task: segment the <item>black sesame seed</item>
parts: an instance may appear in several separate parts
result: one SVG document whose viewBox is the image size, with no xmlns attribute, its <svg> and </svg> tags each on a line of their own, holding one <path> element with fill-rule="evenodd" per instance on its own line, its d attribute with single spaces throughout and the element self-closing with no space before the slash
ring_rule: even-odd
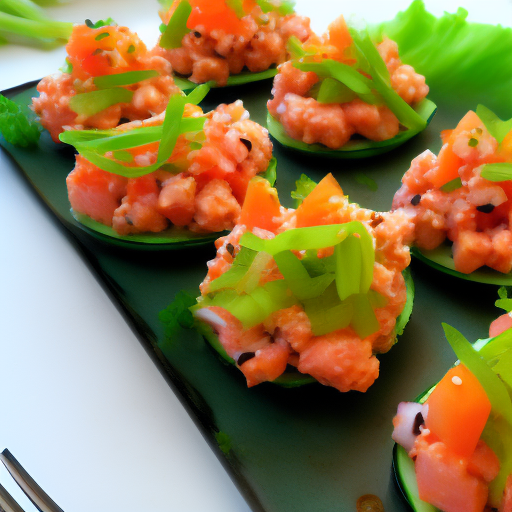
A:
<svg viewBox="0 0 512 512">
<path fill-rule="evenodd" d="M 477 206 L 477 210 L 483 213 L 490 213 L 494 210 L 495 206 L 493 204 L 489 203 L 488 204 Z"/>
<path fill-rule="evenodd" d="M 235 255 L 234 254 L 235 249 L 233 245 L 230 243 L 229 242 L 226 246 L 226 249 L 231 256 Z"/>
<path fill-rule="evenodd" d="M 242 353 L 239 357 L 237 361 L 238 366 L 240 366 L 247 361 L 255 357 L 255 353 L 253 352 L 245 352 L 247 353 Z"/>
<path fill-rule="evenodd" d="M 421 196 L 420 194 L 416 194 L 410 201 L 413 206 L 417 206 L 420 202 L 421 200 Z"/>
<path fill-rule="evenodd" d="M 102 53 L 104 51 L 100 48 L 98 48 L 91 54 L 93 55 L 97 55 Z"/>
<path fill-rule="evenodd" d="M 133 226 L 133 222 L 130 217 L 126 216 L 125 217 L 126 223 L 131 226 Z"/>
<path fill-rule="evenodd" d="M 246 147 L 249 152 L 251 151 L 252 147 L 252 142 L 249 140 L 244 138 L 240 138 L 240 140 Z"/>
<path fill-rule="evenodd" d="M 130 122 L 130 119 L 122 117 L 123 118 L 120 118 L 119 124 L 122 124 Z"/>
<path fill-rule="evenodd" d="M 421 433 L 420 426 L 424 424 L 424 419 L 421 412 L 420 413 L 419 411 L 415 417 L 412 432 L 415 435 L 420 435 Z"/>
<path fill-rule="evenodd" d="M 201 33 L 197 31 L 194 31 L 193 34 L 196 38 L 200 38 L 201 37 Z"/>
</svg>

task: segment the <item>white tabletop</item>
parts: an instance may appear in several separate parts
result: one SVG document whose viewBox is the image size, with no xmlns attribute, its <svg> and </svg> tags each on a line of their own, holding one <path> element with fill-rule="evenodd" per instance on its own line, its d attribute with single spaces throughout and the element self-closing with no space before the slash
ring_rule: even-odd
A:
<svg viewBox="0 0 512 512">
<path fill-rule="evenodd" d="M 185 411 L 126 323 L 78 254 L 4 152 L 0 151 L 0 218 L 2 222 L 0 250 L 0 449 L 9 448 L 36 480 L 65 511 L 107 511 L 111 512 L 172 511 L 245 512 L 249 508 Z M 74 21 L 111 17 L 134 30 L 149 44 L 156 42 L 158 23 L 156 0 L 145 2 L 138 0 L 90 0 L 73 2 L 51 10 L 55 18 Z M 0 90 L 39 78 L 56 70 L 64 60 L 63 47 L 48 53 L 31 48 L 0 47 Z M 472 20 L 495 23 L 512 18 L 512 4 L 506 0 L 426 0 L 428 10 L 441 15 L 443 8 L 453 13 L 461 3 L 468 9 Z M 366 0 L 346 6 L 371 22 L 392 18 L 397 11 L 408 7 L 408 0 Z M 311 16 L 315 30 L 321 30 L 342 8 L 337 0 L 297 0 L 297 12 Z M 27 510 L 34 510 L 1 467 L 0 480 Z"/>
</svg>

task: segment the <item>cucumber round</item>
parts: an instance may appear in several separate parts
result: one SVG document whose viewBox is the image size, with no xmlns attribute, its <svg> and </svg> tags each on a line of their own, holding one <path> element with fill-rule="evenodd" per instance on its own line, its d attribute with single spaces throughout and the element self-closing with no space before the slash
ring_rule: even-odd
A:
<svg viewBox="0 0 512 512">
<path fill-rule="evenodd" d="M 450 275 L 466 280 L 486 284 L 512 286 L 512 273 L 506 274 L 497 271 L 487 267 L 483 267 L 469 274 L 465 274 L 455 270 L 452 254 L 452 247 L 448 244 L 444 243 L 435 249 L 429 251 L 412 248 L 411 253 L 417 258 L 434 268 Z"/>
<path fill-rule="evenodd" d="M 217 238 L 227 235 L 228 231 L 208 233 L 195 233 L 187 229 L 173 226 L 164 231 L 156 233 L 144 233 L 125 235 L 120 235 L 112 228 L 94 220 L 87 215 L 71 210 L 72 217 L 77 221 L 77 226 L 90 235 L 104 242 L 116 245 L 130 248 L 148 250 L 172 250 L 188 248 L 213 243 Z M 258 175 L 268 180 L 272 186 L 275 184 L 277 163 L 276 159 L 272 156 L 266 171 Z"/>
<path fill-rule="evenodd" d="M 398 487 L 404 499 L 410 506 L 414 512 L 441 512 L 438 508 L 421 500 L 419 495 L 415 471 L 414 461 L 408 455 L 406 450 L 401 446 L 395 443 L 393 450 L 393 460 L 392 465 L 395 478 Z M 418 396 L 414 401 L 420 403 L 424 403 L 435 387 L 435 385 L 430 388 Z M 479 350 L 489 342 L 493 339 L 486 339 L 478 340 L 473 344 L 474 350 Z"/>
<path fill-rule="evenodd" d="M 402 313 L 398 316 L 394 331 L 396 343 L 397 336 L 402 334 L 404 329 L 410 318 L 412 311 L 415 291 L 414 284 L 409 268 L 402 272 L 405 281 L 407 292 L 407 300 Z M 286 370 L 283 374 L 272 382 L 283 387 L 290 388 L 298 387 L 317 382 L 317 380 L 308 374 L 303 374 L 294 369 Z M 217 335 L 210 326 L 203 322 L 198 322 L 197 330 L 206 340 L 222 359 L 231 365 L 236 366 L 235 362 L 226 352 L 219 340 Z"/>
<path fill-rule="evenodd" d="M 267 127 L 271 135 L 284 146 L 293 149 L 304 152 L 333 158 L 346 159 L 355 159 L 366 158 L 382 154 L 390 151 L 401 145 L 419 133 L 422 130 L 404 130 L 394 137 L 388 140 L 375 142 L 367 139 L 363 140 L 352 140 L 338 149 L 330 149 L 321 144 L 308 144 L 294 139 L 287 134 L 282 124 L 269 113 L 267 114 Z M 413 108 L 426 122 L 426 128 L 436 113 L 437 107 L 431 100 L 424 99 Z"/>
</svg>

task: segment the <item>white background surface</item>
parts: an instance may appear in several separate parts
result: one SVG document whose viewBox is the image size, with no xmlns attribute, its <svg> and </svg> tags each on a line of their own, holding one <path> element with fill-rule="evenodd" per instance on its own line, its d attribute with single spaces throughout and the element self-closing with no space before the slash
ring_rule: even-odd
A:
<svg viewBox="0 0 512 512">
<path fill-rule="evenodd" d="M 79 256 L 4 152 L 0 151 L 0 450 L 7 446 L 38 482 L 66 512 L 116 511 L 245 512 L 249 509 L 199 432 L 134 335 Z M 50 10 L 56 19 L 82 22 L 86 17 L 95 20 L 109 16 L 136 31 L 149 46 L 156 41 L 159 22 L 156 0 L 91 0 L 78 1 Z M 0 90 L 55 72 L 62 65 L 65 54 L 63 48 L 48 53 L 27 47 L 0 47 Z M 409 0 L 360 0 L 356 3 L 322 0 L 297 0 L 296 11 L 311 17 L 313 29 L 322 30 L 335 15 L 355 13 L 371 22 L 387 19 L 408 6 Z M 482 22 L 505 22 L 512 19 L 512 3 L 507 0 L 426 0 L 427 8 L 438 15 L 445 9 L 453 13 L 461 3 L 470 11 L 469 19 Z M 27 510 L 34 510 L 1 466 L 0 480 Z"/>
</svg>

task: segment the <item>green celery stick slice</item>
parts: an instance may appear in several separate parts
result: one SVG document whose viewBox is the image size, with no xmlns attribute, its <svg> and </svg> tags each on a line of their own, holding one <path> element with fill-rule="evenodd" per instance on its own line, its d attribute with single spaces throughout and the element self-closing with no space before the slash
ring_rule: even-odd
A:
<svg viewBox="0 0 512 512">
<path fill-rule="evenodd" d="M 368 140 L 358 140 L 350 141 L 341 148 L 334 150 L 320 144 L 308 144 L 291 138 L 285 131 L 280 122 L 268 113 L 267 118 L 267 127 L 271 135 L 279 142 L 283 145 L 289 148 L 309 153 L 333 158 L 348 159 L 366 158 L 382 154 L 392 150 L 401 145 L 419 133 L 422 130 L 413 130 L 409 129 L 401 132 L 392 139 L 377 142 Z M 437 107 L 432 101 L 425 99 L 415 106 L 415 111 L 429 124 L 435 114 Z"/>
<path fill-rule="evenodd" d="M 277 73 L 277 68 L 271 68 L 261 72 L 254 73 L 250 72 L 242 72 L 236 75 L 232 75 L 228 78 L 226 87 L 243 85 L 249 83 L 273 78 Z M 199 85 L 185 78 L 174 75 L 173 76 L 175 83 L 182 91 L 186 92 L 195 88 Z M 209 82 L 212 88 L 217 88 L 218 86 L 213 82 Z"/>
<path fill-rule="evenodd" d="M 487 267 L 483 267 L 469 274 L 462 273 L 455 270 L 452 254 L 452 248 L 447 244 L 443 244 L 433 250 L 429 251 L 412 248 L 412 254 L 416 257 L 430 266 L 436 269 L 453 276 L 470 281 L 487 284 L 498 285 L 504 285 L 508 286 L 512 285 L 512 273 L 504 274 Z"/>
<path fill-rule="evenodd" d="M 405 279 L 407 290 L 407 301 L 402 312 L 397 318 L 395 332 L 401 334 L 411 315 L 414 296 L 414 284 L 407 268 L 403 273 Z M 291 369 L 287 371 L 271 383 L 287 388 L 293 388 L 317 382 L 315 378 Z M 211 327 L 205 323 L 201 322 L 196 322 L 196 327 L 198 331 L 206 340 L 222 359 L 232 365 L 235 365 L 235 361 L 228 355 Z M 431 512 L 426 510 L 424 512 Z"/>
</svg>

